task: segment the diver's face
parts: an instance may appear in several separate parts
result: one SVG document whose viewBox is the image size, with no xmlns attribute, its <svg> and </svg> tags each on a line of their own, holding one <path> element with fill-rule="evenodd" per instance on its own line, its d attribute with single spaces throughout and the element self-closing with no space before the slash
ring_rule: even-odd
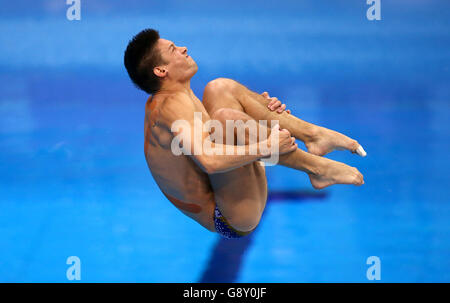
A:
<svg viewBox="0 0 450 303">
<path fill-rule="evenodd" d="M 162 58 L 166 62 L 165 67 L 167 69 L 169 77 L 176 79 L 189 78 L 194 75 L 198 68 L 196 63 L 187 53 L 188 49 L 186 47 L 176 46 L 172 41 L 160 38 L 157 45 L 160 51 Z"/>
</svg>

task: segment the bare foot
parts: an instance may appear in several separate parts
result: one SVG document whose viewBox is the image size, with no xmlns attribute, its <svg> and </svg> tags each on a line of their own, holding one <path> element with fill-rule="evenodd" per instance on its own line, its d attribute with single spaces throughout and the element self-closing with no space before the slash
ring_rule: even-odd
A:
<svg viewBox="0 0 450 303">
<path fill-rule="evenodd" d="M 366 156 L 365 152 L 361 145 L 356 141 L 342 134 L 332 130 L 322 127 L 318 126 L 311 140 L 305 143 L 309 153 L 320 156 L 324 156 L 334 150 L 348 150 L 353 153 L 357 153 L 362 156 Z"/>
<path fill-rule="evenodd" d="M 351 184 L 359 186 L 364 184 L 363 175 L 355 168 L 347 165 L 343 163 L 332 160 L 323 157 L 323 164 L 318 168 L 317 173 L 310 173 L 309 175 L 312 186 L 316 189 L 322 189 L 328 186 L 335 184 Z"/>
</svg>

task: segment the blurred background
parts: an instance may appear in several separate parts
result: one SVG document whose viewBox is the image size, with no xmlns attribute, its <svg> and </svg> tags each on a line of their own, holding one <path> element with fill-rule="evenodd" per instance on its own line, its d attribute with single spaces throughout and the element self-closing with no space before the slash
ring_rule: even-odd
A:
<svg viewBox="0 0 450 303">
<path fill-rule="evenodd" d="M 170 0 L 152 1 L 81 0 L 81 20 L 68 21 L 66 11 L 71 7 L 64 0 L 10 1 L 2 0 L 0 14 L 0 282 L 66 282 L 67 258 L 76 255 L 81 261 L 81 282 L 367 282 L 368 258 L 376 255 L 381 261 L 381 282 L 450 282 L 449 126 L 450 100 L 450 2 L 443 0 L 381 0 L 381 21 L 368 21 L 366 0 L 315 1 L 311 0 L 245 1 Z M 200 99 L 206 84 L 217 77 L 230 77 L 260 93 L 266 91 L 282 100 L 295 115 L 305 120 L 343 133 L 359 141 L 369 154 L 365 159 L 346 152 L 332 152 L 328 157 L 358 168 L 364 174 L 365 186 L 333 186 L 319 192 L 313 189 L 306 174 L 280 166 L 267 168 L 269 200 L 259 227 L 251 236 L 238 240 L 223 240 L 182 214 L 162 195 L 148 170 L 143 151 L 143 124 L 146 95 L 132 85 L 123 66 L 123 53 L 131 36 L 148 27 L 158 29 L 162 37 L 187 48 L 200 67 L 190 85 Z"/>
</svg>

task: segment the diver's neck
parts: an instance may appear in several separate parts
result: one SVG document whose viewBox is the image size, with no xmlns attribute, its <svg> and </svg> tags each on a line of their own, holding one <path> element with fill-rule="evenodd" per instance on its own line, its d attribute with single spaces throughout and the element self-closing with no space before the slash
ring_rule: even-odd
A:
<svg viewBox="0 0 450 303">
<path fill-rule="evenodd" d="M 177 82 L 172 83 L 168 84 L 163 84 L 160 90 L 158 90 L 158 94 L 172 94 L 176 93 L 183 92 L 189 95 L 193 94 L 193 93 L 190 87 L 190 81 L 188 81 L 183 83 Z"/>
</svg>

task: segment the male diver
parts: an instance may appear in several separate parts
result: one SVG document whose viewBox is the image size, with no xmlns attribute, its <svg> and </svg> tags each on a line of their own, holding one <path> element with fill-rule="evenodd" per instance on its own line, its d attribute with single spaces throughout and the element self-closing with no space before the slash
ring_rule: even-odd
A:
<svg viewBox="0 0 450 303">
<path fill-rule="evenodd" d="M 306 122 L 296 117 L 276 98 L 270 97 L 268 93 L 258 94 L 232 79 L 219 78 L 209 82 L 205 88 L 202 101 L 196 97 L 190 87 L 190 81 L 197 71 L 198 66 L 185 47 L 175 45 L 172 41 L 161 38 L 156 30 L 146 29 L 139 33 L 129 42 L 124 57 L 124 64 L 133 83 L 139 88 L 151 95 L 146 103 L 144 131 L 145 135 L 144 150 L 148 166 L 156 182 L 163 193 L 178 209 L 210 231 L 215 232 L 226 238 L 238 238 L 249 234 L 256 228 L 264 210 L 267 198 L 267 183 L 264 166 L 260 160 L 266 159 L 276 152 L 279 164 L 307 173 L 314 188 L 321 189 L 334 184 L 364 185 L 362 174 L 354 167 L 322 157 L 333 150 L 347 150 L 365 157 L 365 152 L 357 141 L 335 131 Z M 246 130 L 244 140 L 227 140 L 228 133 L 223 134 L 223 140 L 212 140 L 210 131 L 200 131 L 201 147 L 206 143 L 216 149 L 226 150 L 223 142 L 232 142 L 232 152 L 223 154 L 194 152 L 195 123 L 205 124 L 210 120 L 219 121 L 225 130 L 227 121 L 279 121 L 279 125 L 267 126 L 267 137 L 253 134 Z M 173 153 L 173 139 L 178 137 L 183 153 Z M 188 128 L 172 128 L 175 121 L 186 121 Z M 308 153 L 297 147 L 295 138 L 304 142 Z M 263 142 L 268 148 L 259 148 Z M 273 141 L 278 148 L 273 151 Z M 239 131 L 235 128 L 232 137 Z"/>
</svg>

